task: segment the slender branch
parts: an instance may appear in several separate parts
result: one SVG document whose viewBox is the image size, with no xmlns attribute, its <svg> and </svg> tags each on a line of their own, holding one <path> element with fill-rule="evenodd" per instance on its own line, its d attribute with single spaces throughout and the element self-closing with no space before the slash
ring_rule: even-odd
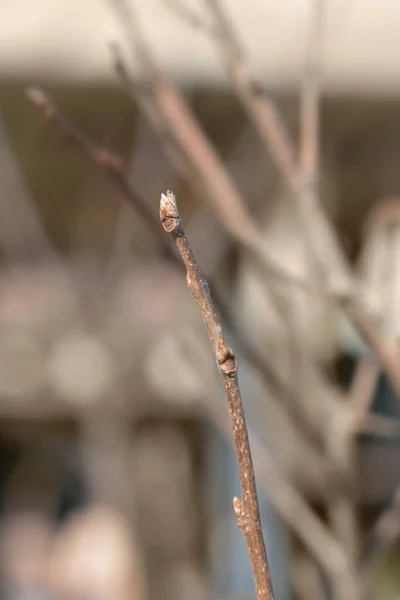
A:
<svg viewBox="0 0 400 600">
<path fill-rule="evenodd" d="M 348 397 L 348 402 L 351 407 L 354 417 L 354 421 L 355 428 L 362 428 L 368 416 L 374 393 L 379 375 L 379 368 L 377 364 L 370 360 L 366 359 L 361 361 L 357 368 Z"/>
<path fill-rule="evenodd" d="M 237 93 L 245 108 L 260 137 L 282 172 L 291 177 L 297 172 L 296 155 L 295 145 L 291 141 L 283 120 L 274 103 L 256 79 L 252 77 L 246 63 L 244 53 L 238 40 L 230 20 L 223 9 L 219 0 L 203 0 L 214 19 L 217 35 L 212 36 L 218 45 L 229 73 L 235 84 Z"/>
<path fill-rule="evenodd" d="M 113 66 L 115 71 L 127 92 L 145 118 L 150 127 L 161 143 L 163 149 L 172 166 L 176 169 L 177 173 L 186 179 L 193 176 L 192 172 L 188 172 L 190 168 L 187 160 L 175 143 L 173 137 L 169 131 L 168 125 L 156 105 L 149 90 L 133 81 L 124 60 L 120 46 L 116 43 L 111 43 L 110 48 Z"/>
<path fill-rule="evenodd" d="M 160 216 L 164 230 L 172 236 L 186 266 L 188 287 L 199 306 L 210 338 L 223 383 L 232 425 L 238 463 L 242 499 L 235 497 L 233 501 L 234 510 L 239 528 L 245 540 L 252 566 L 257 596 L 258 600 L 273 600 L 273 593 L 261 525 L 255 480 L 247 429 L 237 376 L 237 366 L 235 356 L 224 340 L 221 326 L 213 304 L 207 283 L 200 271 L 184 232 L 175 197 L 169 190 L 166 195 L 162 194 L 160 204 Z"/>
</svg>

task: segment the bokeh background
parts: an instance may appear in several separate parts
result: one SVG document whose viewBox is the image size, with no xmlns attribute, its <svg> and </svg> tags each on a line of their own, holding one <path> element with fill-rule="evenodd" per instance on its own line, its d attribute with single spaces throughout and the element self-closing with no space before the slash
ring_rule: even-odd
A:
<svg viewBox="0 0 400 600">
<path fill-rule="evenodd" d="M 0 585 L 3 600 L 246 600 L 255 598 L 250 563 L 232 511 L 232 498 L 240 492 L 224 396 L 200 314 L 186 287 L 184 274 L 165 249 L 174 245 L 158 224 L 159 194 L 171 188 L 176 193 L 187 234 L 200 265 L 232 315 L 225 332 L 238 357 L 244 404 L 251 435 L 263 523 L 276 599 L 394 600 L 400 597 L 400 496 L 400 407 L 395 388 L 338 303 L 320 286 L 292 194 L 264 143 L 224 65 L 223 48 L 207 34 L 214 16 L 207 1 L 2 0 L 0 7 Z M 394 356 L 397 369 L 400 326 L 400 5 L 392 0 L 224 0 L 221 5 L 246 56 L 246 68 L 277 106 L 297 150 L 309 132 L 302 107 L 307 91 L 323 90 L 318 102 L 318 165 L 312 170 L 319 203 L 339 241 L 367 314 Z M 258 246 L 294 279 L 285 283 L 261 268 L 215 212 L 216 200 L 197 161 L 200 149 L 194 137 L 189 154 L 180 140 L 180 124 L 171 126 L 156 101 L 157 89 L 148 63 L 141 61 L 139 39 L 187 102 L 258 231 Z M 39 112 L 26 95 L 26 86 L 40 86 L 67 121 L 57 120 L 52 105 Z M 122 166 L 113 171 L 99 147 L 120 157 Z M 335 271 L 324 236 L 319 236 L 319 253 Z M 115 67 L 115 43 L 129 77 L 128 83 Z M 319 290 L 312 293 L 295 284 L 297 276 Z M 284 314 L 274 303 L 278 287 Z"/>
</svg>

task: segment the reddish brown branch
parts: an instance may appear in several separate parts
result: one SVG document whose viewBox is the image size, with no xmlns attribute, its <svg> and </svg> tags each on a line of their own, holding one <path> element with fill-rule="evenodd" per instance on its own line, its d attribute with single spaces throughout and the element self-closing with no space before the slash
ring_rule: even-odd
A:
<svg viewBox="0 0 400 600">
<path fill-rule="evenodd" d="M 162 194 L 160 204 L 160 217 L 165 231 L 172 236 L 186 266 L 188 287 L 199 306 L 205 323 L 222 379 L 231 420 L 238 463 L 242 499 L 234 498 L 234 511 L 237 517 L 238 526 L 245 540 L 252 566 L 257 596 L 258 600 L 273 600 L 273 593 L 261 525 L 255 480 L 247 429 L 237 376 L 237 365 L 235 356 L 224 340 L 222 329 L 213 304 L 207 283 L 200 271 L 184 232 L 175 197 L 169 190 L 166 195 Z"/>
</svg>

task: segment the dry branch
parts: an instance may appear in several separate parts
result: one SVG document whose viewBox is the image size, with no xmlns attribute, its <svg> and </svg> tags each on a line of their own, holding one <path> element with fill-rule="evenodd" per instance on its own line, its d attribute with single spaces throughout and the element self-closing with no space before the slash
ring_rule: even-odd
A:
<svg viewBox="0 0 400 600">
<path fill-rule="evenodd" d="M 353 413 L 354 423 L 356 429 L 362 427 L 368 417 L 379 375 L 379 369 L 375 362 L 364 358 L 357 367 L 348 397 L 348 401 Z"/>
<path fill-rule="evenodd" d="M 175 197 L 169 190 L 166 195 L 162 194 L 160 204 L 160 218 L 165 231 L 171 235 L 175 242 L 185 264 L 187 272 L 186 280 L 188 287 L 199 306 L 211 341 L 223 384 L 231 420 L 239 470 L 242 499 L 234 497 L 233 505 L 239 529 L 245 539 L 253 572 L 257 596 L 258 600 L 273 600 L 273 593 L 261 525 L 255 479 L 246 423 L 237 376 L 237 365 L 234 353 L 225 343 L 220 322 L 213 304 L 207 282 L 200 271 L 184 232 Z"/>
</svg>

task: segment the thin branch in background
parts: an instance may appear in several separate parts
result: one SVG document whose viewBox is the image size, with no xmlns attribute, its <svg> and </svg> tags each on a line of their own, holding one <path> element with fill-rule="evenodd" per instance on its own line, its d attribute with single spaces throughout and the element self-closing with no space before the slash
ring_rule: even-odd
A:
<svg viewBox="0 0 400 600">
<path fill-rule="evenodd" d="M 101 147 L 87 137 L 69 120 L 61 112 L 40 88 L 26 88 L 26 95 L 28 99 L 43 115 L 46 119 L 55 123 L 64 138 L 75 145 L 96 164 L 101 168 L 107 171 L 129 202 L 139 213 L 149 228 L 154 237 L 158 238 L 162 247 L 162 251 L 164 255 L 181 267 L 179 260 L 169 243 L 160 240 L 159 232 L 150 207 L 146 201 L 129 182 L 125 172 L 123 161 L 115 154 L 105 147 Z"/>
<path fill-rule="evenodd" d="M 373 399 L 380 371 L 378 366 L 374 361 L 367 359 L 363 359 L 357 367 L 348 396 L 348 402 L 351 408 L 351 411 L 354 417 L 354 424 L 356 429 L 362 428 L 368 416 Z"/>
<path fill-rule="evenodd" d="M 295 146 L 291 141 L 284 123 L 274 103 L 262 87 L 260 83 L 251 76 L 246 64 L 244 53 L 235 33 L 230 20 L 223 9 L 219 0 L 203 0 L 214 19 L 215 31 L 213 38 L 218 45 L 229 73 L 235 84 L 237 93 L 244 106 L 249 117 L 261 139 L 278 163 L 281 170 L 286 174 L 287 178 L 292 177 L 297 171 Z"/>
<path fill-rule="evenodd" d="M 291 190 L 305 237 L 312 257 L 318 262 L 329 295 L 347 314 L 363 338 L 376 355 L 392 383 L 397 396 L 400 402 L 400 370 L 396 348 L 385 338 L 364 309 L 361 298 L 356 294 L 351 268 L 337 238 L 336 233 L 319 203 L 317 195 L 305 186 L 303 178 L 299 174 L 296 163 L 292 158 L 292 145 L 289 141 L 283 122 L 277 110 L 274 111 L 276 122 L 271 117 L 271 101 L 266 94 L 253 79 L 243 59 L 239 60 L 242 54 L 233 49 L 239 45 L 236 36 L 219 0 L 204 0 L 222 33 L 215 40 L 219 46 L 229 72 L 235 84 L 237 92 L 267 151 L 271 155 Z"/>
<path fill-rule="evenodd" d="M 219 45 L 239 95 L 246 110 L 268 152 L 270 152 L 291 190 L 298 210 L 305 236 L 313 255 L 320 263 L 325 278 L 327 260 L 332 261 L 332 272 L 334 284 L 328 286 L 327 295 L 345 311 L 367 344 L 371 347 L 389 378 L 400 401 L 400 369 L 398 363 L 396 349 L 383 336 L 364 309 L 355 292 L 350 267 L 337 239 L 336 234 L 318 203 L 315 194 L 307 192 L 303 180 L 299 175 L 294 155 L 294 150 L 280 116 L 269 97 L 252 78 L 239 50 L 239 44 L 228 19 L 225 15 L 219 0 L 204 0 L 219 24 L 221 35 L 213 37 Z M 241 232 L 237 232 L 237 227 L 231 228 L 232 216 L 243 215 L 244 207 L 236 212 L 237 204 L 243 200 L 236 194 L 232 205 L 230 193 L 223 195 L 224 187 L 211 188 L 210 200 L 217 202 L 220 209 L 220 198 L 223 198 L 228 210 L 227 220 L 224 220 L 224 213 L 218 210 L 222 223 L 235 240 L 252 254 L 256 261 L 278 276 L 276 269 L 272 269 L 271 261 L 265 262 L 265 253 L 260 257 L 260 236 L 249 216 L 244 221 L 238 220 L 243 226 Z M 165 75 L 158 70 L 154 80 L 154 65 L 152 62 L 153 80 L 153 94 L 166 95 L 166 103 L 175 105 L 177 92 Z M 173 111 L 170 127 L 179 133 L 182 141 L 182 131 L 188 123 L 180 119 L 180 107 L 183 99 L 179 98 L 178 106 Z M 182 144 L 198 163 L 199 157 L 195 143 L 185 135 L 186 144 Z M 311 293 L 315 293 L 315 287 L 297 278 L 289 277 L 292 283 Z M 141 37 L 137 49 L 138 54 L 142 53 L 145 45 Z M 123 0 L 114 0 L 114 6 L 120 10 Z M 207 178 L 210 174 L 207 168 L 201 172 Z M 146 50 L 146 65 L 151 60 Z M 127 17 L 125 7 L 122 17 Z M 286 277 L 286 272 L 280 268 L 280 276 L 284 272 Z M 171 105 L 167 111 L 171 113 Z"/>
<path fill-rule="evenodd" d="M 188 287 L 199 306 L 213 347 L 215 357 L 222 379 L 231 420 L 238 463 L 242 499 L 234 498 L 233 505 L 239 528 L 246 542 L 254 577 L 256 592 L 258 600 L 273 600 L 273 593 L 261 525 L 254 473 L 246 422 L 237 377 L 237 366 L 234 353 L 226 344 L 223 337 L 222 328 L 213 305 L 207 282 L 201 273 L 186 237 L 173 193 L 168 191 L 166 195 L 162 194 L 160 204 L 160 218 L 165 231 L 171 235 L 175 242 L 185 264 L 187 272 L 186 280 Z"/>
<path fill-rule="evenodd" d="M 133 81 L 122 55 L 121 49 L 117 43 L 113 42 L 110 46 L 113 67 L 128 94 L 132 99 L 161 143 L 163 150 L 178 174 L 184 178 L 192 177 L 192 173 L 188 173 L 189 166 L 185 156 L 183 156 L 170 133 L 168 126 L 153 100 L 151 93 L 144 85 Z"/>
<path fill-rule="evenodd" d="M 319 171 L 320 119 L 321 85 L 322 70 L 321 65 L 323 53 L 323 47 L 326 0 L 312 0 L 312 20 L 308 40 L 308 53 L 301 91 L 300 115 L 300 150 L 299 155 L 300 168 L 306 182 L 314 188 L 319 180 Z"/>
<path fill-rule="evenodd" d="M 216 151 L 199 125 L 196 118 L 182 94 L 168 75 L 157 66 L 148 47 L 132 6 L 124 0 L 112 0 L 113 7 L 134 54 L 138 59 L 143 72 L 144 79 L 149 81 L 154 102 L 168 127 L 170 133 L 204 186 L 203 200 L 210 204 L 220 222 L 229 235 L 252 256 L 256 262 L 268 275 L 269 279 L 290 283 L 294 283 L 312 294 L 310 284 L 292 273 L 282 265 L 274 260 L 265 250 L 265 244 L 260 231 L 254 222 L 240 193 L 232 177 L 226 169 Z M 279 311 L 281 303 L 276 303 Z"/>
<path fill-rule="evenodd" d="M 315 259 L 321 278 L 324 282 L 324 288 L 332 294 L 349 297 L 351 290 L 351 279 L 346 270 L 346 263 L 343 256 L 335 250 L 335 235 L 316 201 L 315 194 L 304 185 L 304 180 L 297 165 L 297 152 L 285 126 L 283 119 L 274 103 L 260 83 L 252 76 L 243 52 L 235 50 L 240 45 L 231 22 L 219 0 L 204 0 L 220 33 L 214 39 L 219 49 L 227 70 L 235 86 L 237 94 L 265 149 L 267 156 L 271 156 L 291 192 L 307 244 L 310 250 L 310 257 Z M 318 258 L 323 242 L 324 258 Z M 319 246 L 317 254 L 313 253 L 317 242 Z M 328 281 L 328 276 L 333 276 L 332 281 Z M 328 272 L 325 266 L 330 262 Z"/>
<path fill-rule="evenodd" d="M 314 223 L 318 228 L 316 235 L 324 233 L 325 223 L 318 218 L 318 208 L 324 218 L 319 201 L 319 191 L 320 133 L 319 129 L 320 113 L 322 47 L 324 38 L 325 13 L 326 5 L 325 0 L 311 0 L 309 44 L 306 68 L 302 86 L 300 106 L 301 112 L 300 125 L 301 129 L 299 158 L 302 183 L 295 197 L 299 219 L 307 245 L 310 263 L 313 266 L 316 280 L 322 288 L 328 284 L 329 274 L 336 265 L 343 269 L 341 256 L 338 260 L 334 253 L 322 261 L 316 251 L 317 247 L 312 238 L 310 222 L 314 217 Z M 345 549 L 350 570 L 352 574 L 351 589 L 345 589 L 338 581 L 331 581 L 334 600 L 352 599 L 356 600 L 361 597 L 361 587 L 358 581 L 357 568 L 359 556 L 359 545 L 360 535 L 358 524 L 354 479 L 356 470 L 355 455 L 355 440 L 353 424 L 353 404 L 349 403 L 350 419 L 343 420 L 339 412 L 332 423 L 326 441 L 326 450 L 329 457 L 337 467 L 340 475 L 333 483 L 327 502 L 327 513 L 332 530 Z"/>
<path fill-rule="evenodd" d="M 291 569 L 293 585 L 298 600 L 323 600 L 326 598 L 321 579 L 321 574 L 316 563 L 311 556 L 302 549 L 296 549 L 293 551 Z"/>
</svg>

